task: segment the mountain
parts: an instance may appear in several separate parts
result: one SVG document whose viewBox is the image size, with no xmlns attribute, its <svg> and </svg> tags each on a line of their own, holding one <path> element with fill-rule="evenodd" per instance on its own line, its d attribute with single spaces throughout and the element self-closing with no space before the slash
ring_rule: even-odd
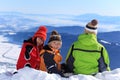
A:
<svg viewBox="0 0 120 80">
<path fill-rule="evenodd" d="M 100 23 L 104 24 L 102 23 L 107 24 L 120 24 L 119 19 L 120 21 L 120 16 L 104 16 L 96 14 L 82 14 L 84 15 L 79 15 L 75 16 L 73 20 L 79 21 L 83 21 L 88 22 L 92 19 L 97 19 L 101 22 Z"/>
<path fill-rule="evenodd" d="M 120 31 L 113 31 L 111 32 L 106 32 L 98 33 L 98 37 L 107 41 L 112 42 L 116 42 L 120 43 Z"/>
<path fill-rule="evenodd" d="M 84 28 L 80 26 L 62 26 L 58 27 L 50 26 L 46 26 L 48 30 L 48 34 L 49 33 L 53 30 L 56 30 L 60 33 L 65 33 L 73 35 L 78 35 L 83 33 L 84 32 Z M 109 42 L 115 42 L 120 43 L 120 38 L 119 34 L 120 36 L 120 31 L 114 31 L 110 32 L 98 32 L 97 36 L 98 34 L 98 38 L 105 40 Z M 23 38 L 22 36 L 26 36 L 25 37 L 25 39 L 27 35 L 28 37 L 34 34 L 34 33 L 38 28 L 39 27 L 34 27 L 29 29 L 28 30 L 16 32 L 17 31 L 13 32 L 15 31 L 1 31 L 0 33 L 4 34 L 2 33 L 7 34 L 4 36 L 11 36 L 13 39 L 14 41 L 15 35 L 13 34 L 10 33 L 18 33 L 16 34 L 21 36 L 20 38 L 22 37 Z M 19 37 L 18 40 L 20 40 Z M 26 31 L 28 32 L 25 32 Z"/>
</svg>

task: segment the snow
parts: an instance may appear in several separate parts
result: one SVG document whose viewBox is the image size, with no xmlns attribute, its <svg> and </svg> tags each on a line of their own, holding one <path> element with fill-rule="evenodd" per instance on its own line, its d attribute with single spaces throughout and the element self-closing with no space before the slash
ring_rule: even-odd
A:
<svg viewBox="0 0 120 80">
<path fill-rule="evenodd" d="M 120 68 L 115 69 L 111 71 L 104 71 L 106 72 L 96 74 L 95 76 L 87 75 L 80 74 L 76 75 L 72 75 L 67 78 L 61 77 L 60 75 L 56 74 L 48 74 L 48 73 L 43 71 L 37 70 L 30 68 L 26 67 L 17 71 L 17 70 L 15 69 L 15 65 L 19 55 L 20 50 L 21 50 L 20 46 L 15 44 L 9 43 L 8 44 L 8 39 L 3 36 L 0 35 L 0 80 L 120 80 Z M 19 73 L 14 74 L 12 73 L 16 72 L 16 71 Z"/>
<path fill-rule="evenodd" d="M 15 69 L 15 65 L 19 55 L 20 51 L 21 50 L 20 45 L 12 44 L 13 43 L 8 43 L 8 39 L 2 35 L 0 35 L 0 73 L 5 72 L 3 71 L 7 71 L 14 70 Z"/>
<path fill-rule="evenodd" d="M 69 76 L 68 78 L 62 77 L 60 75 L 56 74 L 48 74 L 48 73 L 43 71 L 37 70 L 31 68 L 25 67 L 25 68 L 18 70 L 16 74 L 11 74 L 14 72 L 10 71 L 12 72 L 8 71 L 4 72 L 0 74 L 0 80 L 120 80 L 120 68 L 118 68 L 114 70 L 110 71 L 106 71 L 102 73 L 99 73 L 94 76 L 89 75 L 85 75 L 81 74 Z"/>
<path fill-rule="evenodd" d="M 107 44 L 111 44 L 111 43 L 104 40 L 102 40 L 100 41 Z"/>
<path fill-rule="evenodd" d="M 11 63 L 15 64 L 17 59 L 19 55 L 20 50 L 20 46 L 18 45 L 13 44 L 6 42 L 8 41 L 7 38 L 6 38 L 2 36 L 0 36 L 0 62 L 4 62 L 2 61 Z"/>
<path fill-rule="evenodd" d="M 4 41 L 8 41 L 8 39 L 1 35 L 0 36 L 0 43 L 2 43 Z"/>
</svg>

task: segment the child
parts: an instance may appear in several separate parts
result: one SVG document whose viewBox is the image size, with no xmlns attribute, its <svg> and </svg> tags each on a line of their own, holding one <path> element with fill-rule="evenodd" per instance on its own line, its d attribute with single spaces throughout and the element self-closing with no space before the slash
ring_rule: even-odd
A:
<svg viewBox="0 0 120 80">
<path fill-rule="evenodd" d="M 109 71 L 110 71 L 110 65 L 109 67 L 110 62 L 109 60 L 109 56 L 105 47 L 97 41 L 97 27 L 98 21 L 95 19 L 94 19 L 90 21 L 85 27 L 84 33 L 79 35 L 78 38 L 78 40 L 74 42 L 73 43 L 68 52 L 66 59 L 66 63 L 70 72 L 73 72 L 75 74 L 79 74 L 94 75 L 98 73 L 98 72 Z"/>
<path fill-rule="evenodd" d="M 34 36 L 27 40 L 24 40 L 24 42 L 19 56 L 16 67 L 17 69 L 17 70 L 26 67 L 24 66 L 29 66 L 30 67 L 38 70 L 40 65 L 39 64 L 40 62 L 39 53 L 42 49 L 44 44 L 44 42 L 46 39 L 47 33 L 46 35 L 47 31 L 47 28 L 44 26 L 40 26 L 39 28 L 34 35 Z"/>
<path fill-rule="evenodd" d="M 44 46 L 42 51 L 40 53 L 41 58 L 42 56 L 41 60 L 41 64 L 39 64 L 43 66 L 40 66 L 40 70 L 47 71 L 49 73 L 53 73 L 60 74 L 62 76 L 64 75 L 62 74 L 60 69 L 61 69 L 60 63 L 62 60 L 62 55 L 61 57 L 59 49 L 61 48 L 62 44 L 61 36 L 59 35 L 57 31 L 54 30 L 54 32 L 53 30 L 50 36 L 50 38 L 48 42 L 48 43 L 49 44 Z"/>
</svg>

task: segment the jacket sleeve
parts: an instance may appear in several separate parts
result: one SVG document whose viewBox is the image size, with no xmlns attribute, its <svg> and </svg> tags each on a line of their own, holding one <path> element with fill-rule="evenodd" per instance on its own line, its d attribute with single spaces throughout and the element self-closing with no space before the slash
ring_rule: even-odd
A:
<svg viewBox="0 0 120 80">
<path fill-rule="evenodd" d="M 74 64 L 73 66 L 74 60 L 74 58 L 72 54 L 73 54 L 73 49 L 74 45 L 73 44 L 70 48 L 66 57 L 66 61 L 67 71 L 69 72 L 73 72 Z"/>
<path fill-rule="evenodd" d="M 103 54 L 105 62 L 107 66 L 107 70 L 110 71 L 110 64 L 109 66 L 110 62 L 109 57 L 107 50 L 106 51 L 105 47 L 103 47 Z"/>
<path fill-rule="evenodd" d="M 60 75 L 63 76 L 62 72 L 57 69 L 57 66 L 54 60 L 54 54 L 52 54 L 45 52 L 43 56 L 46 67 L 48 71 L 48 73 L 55 73 Z"/>
</svg>

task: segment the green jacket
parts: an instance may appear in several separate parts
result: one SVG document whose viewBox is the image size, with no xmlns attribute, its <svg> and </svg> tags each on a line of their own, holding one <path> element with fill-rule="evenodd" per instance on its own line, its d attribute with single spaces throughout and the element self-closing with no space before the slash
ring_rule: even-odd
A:
<svg viewBox="0 0 120 80">
<path fill-rule="evenodd" d="M 74 72 L 76 74 L 91 74 L 89 75 L 95 74 L 99 72 L 108 71 L 110 70 L 109 63 L 109 59 L 108 54 L 104 46 L 103 46 L 99 43 L 98 43 L 96 35 L 92 34 L 89 34 L 85 33 L 83 34 L 82 34 L 78 36 L 78 40 L 73 43 L 74 46 L 70 46 L 72 47 L 70 48 L 66 58 L 66 63 L 68 66 L 69 70 Z"/>
</svg>

